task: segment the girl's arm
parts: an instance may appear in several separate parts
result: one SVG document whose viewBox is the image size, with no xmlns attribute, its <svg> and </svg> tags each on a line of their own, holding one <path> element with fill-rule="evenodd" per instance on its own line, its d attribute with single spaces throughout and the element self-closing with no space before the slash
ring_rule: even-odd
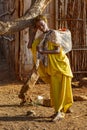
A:
<svg viewBox="0 0 87 130">
<path fill-rule="evenodd" d="M 56 54 L 60 53 L 60 51 L 61 47 L 59 46 L 55 46 L 54 50 L 43 50 L 41 47 L 37 46 L 37 51 L 42 54 Z"/>
</svg>

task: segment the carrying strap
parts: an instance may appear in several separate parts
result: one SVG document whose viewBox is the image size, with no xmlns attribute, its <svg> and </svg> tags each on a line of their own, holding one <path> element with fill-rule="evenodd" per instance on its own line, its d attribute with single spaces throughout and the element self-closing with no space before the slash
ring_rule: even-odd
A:
<svg viewBox="0 0 87 130">
<path fill-rule="evenodd" d="M 42 46 L 45 47 L 46 45 L 46 43 L 48 39 L 48 37 L 52 32 L 52 30 L 49 30 L 48 32 L 44 34 L 44 38 L 42 40 L 39 45 L 41 48 Z"/>
<path fill-rule="evenodd" d="M 44 50 L 42 51 L 47 50 L 48 45 L 47 42 L 49 38 L 48 37 L 52 32 L 52 30 L 49 30 L 48 32 L 44 34 L 44 37 L 38 46 L 39 46 L 40 49 L 40 47 Z M 37 57 L 36 68 L 38 68 L 40 60 L 42 61 L 45 66 L 49 65 L 48 64 L 48 57 L 45 53 L 45 55 L 43 55 L 38 52 L 37 53 Z"/>
</svg>

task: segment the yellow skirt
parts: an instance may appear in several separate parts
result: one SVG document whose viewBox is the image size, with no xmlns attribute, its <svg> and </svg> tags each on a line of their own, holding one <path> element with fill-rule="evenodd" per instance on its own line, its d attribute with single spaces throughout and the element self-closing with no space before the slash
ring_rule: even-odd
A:
<svg viewBox="0 0 87 130">
<path fill-rule="evenodd" d="M 49 83 L 50 85 L 50 95 L 52 103 L 54 107 L 56 113 L 57 112 L 63 110 L 64 110 L 65 113 L 67 111 L 70 106 L 71 108 L 71 106 L 73 102 L 72 90 L 71 85 L 71 80 L 73 76 L 72 73 L 70 66 L 69 61 L 67 57 L 63 52 L 62 50 L 60 54 L 56 54 L 55 56 L 55 54 L 49 55 L 49 62 L 47 67 L 45 67 L 41 62 L 38 69 L 38 71 L 40 76 L 45 83 Z M 32 47 L 32 51 L 34 58 L 35 63 L 36 61 L 36 47 L 39 43 L 39 40 L 35 40 L 35 41 Z"/>
<path fill-rule="evenodd" d="M 40 66 L 39 70 L 38 71 L 42 80 L 46 83 L 49 83 L 50 85 L 50 94 L 52 106 L 54 107 L 56 113 L 57 112 L 63 110 L 65 112 L 71 107 L 73 102 L 73 98 L 71 84 L 71 79 L 73 78 L 64 75 L 59 72 L 58 74 L 58 72 L 54 75 L 49 75 L 47 74 L 45 69 L 44 66 Z"/>
</svg>

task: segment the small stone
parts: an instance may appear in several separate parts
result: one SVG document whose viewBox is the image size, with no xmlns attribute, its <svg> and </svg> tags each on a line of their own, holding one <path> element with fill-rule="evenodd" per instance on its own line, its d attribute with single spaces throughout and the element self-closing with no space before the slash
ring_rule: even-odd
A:
<svg viewBox="0 0 87 130">
<path fill-rule="evenodd" d="M 73 97 L 74 101 L 87 101 L 87 96 L 79 95 L 74 95 Z"/>
<path fill-rule="evenodd" d="M 35 116 L 37 114 L 32 110 L 29 111 L 28 110 L 26 115 L 29 116 Z"/>
</svg>

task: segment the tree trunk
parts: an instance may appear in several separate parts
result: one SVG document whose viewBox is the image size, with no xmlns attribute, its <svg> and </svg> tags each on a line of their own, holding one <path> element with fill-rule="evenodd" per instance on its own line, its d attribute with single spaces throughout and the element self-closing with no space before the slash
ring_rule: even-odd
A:
<svg viewBox="0 0 87 130">
<path fill-rule="evenodd" d="M 32 26 L 32 22 L 34 18 L 40 14 L 42 14 L 43 11 L 48 4 L 51 0 L 36 0 L 35 2 L 29 10 L 28 9 L 24 16 L 13 21 L 9 21 L 5 22 L 0 21 L 0 35 L 3 35 L 7 33 L 13 33 L 24 29 L 25 28 Z"/>
</svg>

